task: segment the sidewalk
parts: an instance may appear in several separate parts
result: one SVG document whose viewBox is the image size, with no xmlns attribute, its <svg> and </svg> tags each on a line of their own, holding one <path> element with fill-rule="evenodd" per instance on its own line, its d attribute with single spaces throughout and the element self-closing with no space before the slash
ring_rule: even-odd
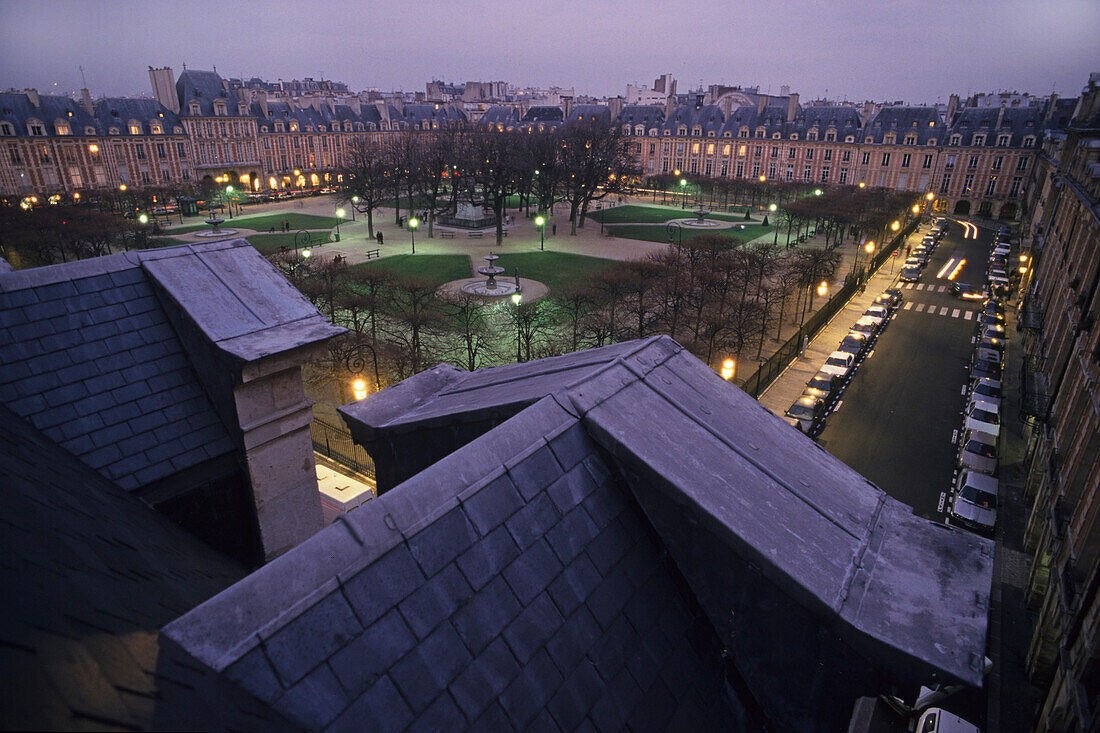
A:
<svg viewBox="0 0 1100 733">
<path fill-rule="evenodd" d="M 817 374 L 821 366 L 848 333 L 852 325 L 884 290 L 895 286 L 900 272 L 900 255 L 886 259 L 883 264 L 869 279 L 863 292 L 857 292 L 853 297 L 818 333 L 805 349 L 805 356 L 797 358 L 760 396 L 758 401 L 781 418 L 802 393 L 810 379 Z M 846 257 L 837 273 L 838 282 L 829 287 L 837 287 L 851 268 L 851 260 Z M 918 227 L 906 240 L 906 244 L 916 246 L 927 229 L 927 225 L 923 230 Z"/>
</svg>

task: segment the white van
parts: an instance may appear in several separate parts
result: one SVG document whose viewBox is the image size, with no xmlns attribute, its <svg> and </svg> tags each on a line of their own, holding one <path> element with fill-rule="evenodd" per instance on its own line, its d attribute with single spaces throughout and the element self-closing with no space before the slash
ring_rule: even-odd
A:
<svg viewBox="0 0 1100 733">
<path fill-rule="evenodd" d="M 917 733 L 981 733 L 979 728 L 957 716 L 940 708 L 928 708 L 921 715 L 917 722 L 916 729 Z"/>
</svg>

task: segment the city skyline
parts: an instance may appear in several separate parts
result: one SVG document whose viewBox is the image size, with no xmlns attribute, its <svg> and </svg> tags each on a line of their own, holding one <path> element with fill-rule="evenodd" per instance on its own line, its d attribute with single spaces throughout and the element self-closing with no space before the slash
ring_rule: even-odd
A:
<svg viewBox="0 0 1100 733">
<path fill-rule="evenodd" d="M 677 78 L 680 91 L 712 83 L 753 86 L 776 95 L 786 85 L 804 97 L 930 103 L 946 101 L 947 95 L 1007 91 L 1073 96 L 1098 61 L 1092 44 L 1100 21 L 1100 5 L 1077 0 L 1059 3 L 1040 14 L 1023 2 L 920 3 L 896 0 L 855 8 L 822 7 L 800 0 L 785 3 L 780 13 L 753 7 L 733 10 L 709 0 L 679 3 L 674 10 L 651 3 L 607 2 L 593 8 L 572 0 L 534 9 L 495 1 L 463 7 L 434 2 L 421 3 L 413 19 L 394 4 L 350 2 L 266 5 L 279 10 L 260 15 L 249 7 L 193 3 L 182 19 L 177 6 L 131 2 L 27 4 L 1 0 L 0 89 L 34 87 L 42 93 L 66 94 L 86 85 L 95 96 L 149 94 L 148 65 L 214 69 L 226 77 L 257 76 L 269 81 L 314 77 L 343 81 L 353 89 L 422 91 L 426 81 L 503 80 L 520 87 L 557 85 L 595 96 L 622 95 L 628 83 L 647 84 L 664 72 Z"/>
</svg>

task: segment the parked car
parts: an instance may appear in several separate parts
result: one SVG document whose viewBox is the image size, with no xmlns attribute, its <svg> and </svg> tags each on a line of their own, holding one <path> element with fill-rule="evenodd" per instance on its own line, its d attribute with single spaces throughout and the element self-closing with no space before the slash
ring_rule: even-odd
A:
<svg viewBox="0 0 1100 733">
<path fill-rule="evenodd" d="M 881 322 L 867 316 L 863 316 L 850 328 L 851 332 L 857 333 L 861 334 L 871 340 L 880 330 Z"/>
<path fill-rule="evenodd" d="M 972 359 L 974 364 L 986 364 L 995 365 L 1000 368 L 1003 368 L 1003 353 L 993 349 L 980 347 L 975 349 Z"/>
<path fill-rule="evenodd" d="M 821 399 L 827 404 L 831 403 L 838 396 L 840 389 L 840 383 L 841 379 L 828 372 L 820 371 L 808 382 L 803 394 L 805 396 L 812 396 Z"/>
<path fill-rule="evenodd" d="M 984 299 L 985 294 L 977 290 L 971 285 L 967 283 L 952 281 L 950 287 L 950 291 L 953 296 L 966 300 L 979 300 Z"/>
<path fill-rule="evenodd" d="M 857 358 L 869 350 L 870 345 L 870 341 L 865 335 L 854 332 L 850 332 L 842 340 L 837 349 L 839 351 L 849 353 Z"/>
<path fill-rule="evenodd" d="M 986 336 L 983 335 L 978 342 L 976 346 L 979 349 L 989 349 L 1000 353 L 1003 360 L 1003 355 L 1005 348 L 1005 340 L 996 337 Z"/>
<path fill-rule="evenodd" d="M 997 440 L 996 436 L 978 430 L 966 430 L 961 438 L 958 459 L 958 466 L 963 469 L 971 469 L 989 475 L 995 475 L 998 467 Z"/>
<path fill-rule="evenodd" d="M 982 304 L 982 311 L 985 313 L 997 314 L 1003 318 L 1005 313 L 1004 308 L 998 299 L 994 298 L 987 298 Z"/>
<path fill-rule="evenodd" d="M 903 296 L 901 290 L 893 288 L 884 291 L 882 296 L 888 296 L 891 300 L 890 310 L 896 310 L 901 304 L 903 300 Z M 883 305 L 876 299 L 875 304 L 878 305 Z"/>
<path fill-rule="evenodd" d="M 969 396 L 978 399 L 989 400 L 985 398 L 1000 400 L 1002 396 L 1002 385 L 1001 381 L 987 378 L 982 378 L 972 385 Z"/>
<path fill-rule="evenodd" d="M 997 479 L 970 469 L 963 469 L 956 480 L 950 510 L 948 516 L 949 522 L 983 533 L 992 533 L 995 526 L 997 510 L 998 484 Z"/>
<path fill-rule="evenodd" d="M 903 282 L 909 282 L 914 283 L 919 281 L 921 273 L 921 268 L 917 267 L 903 267 L 899 276 L 899 280 Z"/>
<path fill-rule="evenodd" d="M 812 396 L 803 395 L 797 399 L 785 413 L 786 422 L 804 433 L 810 434 L 816 430 L 824 412 L 824 401 Z"/>
<path fill-rule="evenodd" d="M 980 332 L 979 334 L 981 338 L 994 338 L 1002 340 L 1007 340 L 1006 335 L 1006 331 L 1002 323 L 996 323 L 994 324 L 987 324 L 979 326 Z"/>
<path fill-rule="evenodd" d="M 976 323 L 979 328 L 989 325 L 1003 325 L 1004 321 L 1003 315 L 997 314 L 991 314 L 983 312 L 978 313 L 976 317 Z"/>
<path fill-rule="evenodd" d="M 915 255 L 910 255 L 906 260 L 903 265 L 904 268 L 915 268 L 919 269 L 923 267 L 925 263 L 921 258 Z"/>
<path fill-rule="evenodd" d="M 841 351 L 834 351 L 829 356 L 820 370 L 832 374 L 836 377 L 844 378 L 848 375 L 854 363 L 855 359 L 852 354 Z"/>
<path fill-rule="evenodd" d="M 965 417 L 963 425 L 964 429 L 984 432 L 997 437 L 1000 431 L 1000 420 L 997 406 L 981 400 L 972 399 L 965 412 Z"/>
<path fill-rule="evenodd" d="M 871 305 L 864 313 L 862 318 L 869 318 L 876 321 L 880 324 L 880 327 L 885 324 L 889 317 L 889 313 L 887 309 L 880 305 Z"/>
<path fill-rule="evenodd" d="M 970 377 L 971 383 L 976 383 L 983 379 L 990 379 L 1000 381 L 1003 373 L 1003 369 L 1001 364 L 997 362 L 983 361 L 975 361 L 971 364 L 970 371 Z"/>
</svg>

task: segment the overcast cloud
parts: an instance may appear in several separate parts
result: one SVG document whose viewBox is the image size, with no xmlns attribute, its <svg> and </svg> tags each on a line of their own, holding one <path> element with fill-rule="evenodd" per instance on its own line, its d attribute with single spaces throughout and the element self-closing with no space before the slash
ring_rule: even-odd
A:
<svg viewBox="0 0 1100 733">
<path fill-rule="evenodd" d="M 841 3 L 788 0 L 756 2 L 609 0 L 480 0 L 249 2 L 91 0 L 66 2 L 0 0 L 0 89 L 34 87 L 43 93 L 66 93 L 81 87 L 80 65 L 93 96 L 150 94 L 147 67 L 216 69 L 224 76 L 257 76 L 269 81 L 308 77 L 341 80 L 358 90 L 370 87 L 422 91 L 426 81 L 502 80 L 522 86 L 560 86 L 596 96 L 623 94 L 627 83 L 650 84 L 660 73 L 673 73 L 681 91 L 703 84 L 757 85 L 776 94 L 784 84 L 808 99 L 817 97 L 934 102 L 954 93 L 1009 90 L 1076 95 L 1092 71 L 1100 71 L 1100 0 L 960 0 L 887 0 Z"/>
</svg>

